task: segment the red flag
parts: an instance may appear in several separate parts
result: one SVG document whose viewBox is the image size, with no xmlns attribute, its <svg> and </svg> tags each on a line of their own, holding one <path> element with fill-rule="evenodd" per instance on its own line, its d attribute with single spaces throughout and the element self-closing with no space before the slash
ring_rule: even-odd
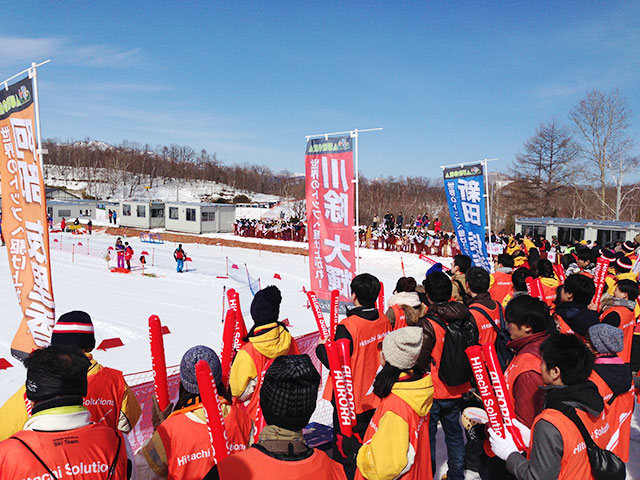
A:
<svg viewBox="0 0 640 480">
<path fill-rule="evenodd" d="M 276 273 L 275 273 L 273 277 L 275 279 L 281 279 L 281 278 L 280 274 Z"/>
<path fill-rule="evenodd" d="M 231 268 L 234 269 L 239 269 L 238 265 L 236 264 L 232 264 Z"/>
</svg>

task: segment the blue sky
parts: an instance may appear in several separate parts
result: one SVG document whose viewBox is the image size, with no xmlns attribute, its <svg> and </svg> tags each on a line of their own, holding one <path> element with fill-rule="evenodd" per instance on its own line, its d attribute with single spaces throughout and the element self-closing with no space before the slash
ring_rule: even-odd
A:
<svg viewBox="0 0 640 480">
<path fill-rule="evenodd" d="M 497 157 L 491 168 L 504 170 L 539 125 L 554 119 L 566 123 L 569 111 L 589 89 L 619 88 L 636 114 L 630 133 L 639 141 L 640 87 L 640 2 L 252 2 L 62 2 L 13 3 L 5 12 L 0 38 L 0 82 L 35 61 L 53 59 L 39 71 L 43 136 L 71 140 L 90 138 L 117 144 L 125 139 L 151 145 L 178 143 L 214 152 L 226 163 L 263 163 L 276 170 L 302 171 L 306 134 L 383 126 L 384 130 L 360 136 L 360 171 L 367 176 L 392 175 L 440 176 L 439 165 Z"/>
</svg>

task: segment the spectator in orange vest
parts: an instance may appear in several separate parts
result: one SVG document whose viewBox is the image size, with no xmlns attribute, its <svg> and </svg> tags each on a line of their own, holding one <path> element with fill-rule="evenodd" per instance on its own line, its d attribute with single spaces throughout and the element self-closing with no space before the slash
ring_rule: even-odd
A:
<svg viewBox="0 0 640 480">
<path fill-rule="evenodd" d="M 465 288 L 470 297 L 467 304 L 478 328 L 479 336 L 479 344 L 482 345 L 489 343 L 494 343 L 497 337 L 497 332 L 491 321 L 498 328 L 504 328 L 504 314 L 503 307 L 491 297 L 488 291 L 490 282 L 490 276 L 488 272 L 482 268 L 474 266 L 467 270 L 465 277 L 466 283 Z"/>
<path fill-rule="evenodd" d="M 548 330 L 551 333 L 557 332 L 564 333 L 574 333 L 584 338 L 590 326 L 600 323 L 598 313 L 588 308 L 592 301 L 595 294 L 595 287 L 593 279 L 581 274 L 574 274 L 566 278 L 565 282 L 558 290 L 558 296 L 556 300 L 555 321 L 550 323 Z"/>
<path fill-rule="evenodd" d="M 513 296 L 512 276 L 514 264 L 513 259 L 510 255 L 504 253 L 497 256 L 496 265 L 495 264 L 496 270 L 491 276 L 489 292 L 494 300 L 501 304 L 502 304 L 506 296 Z"/>
<path fill-rule="evenodd" d="M 389 306 L 385 314 L 394 329 L 401 328 L 405 326 L 415 326 L 419 318 L 423 316 L 426 312 L 426 307 L 421 301 L 416 290 L 417 285 L 416 280 L 412 277 L 401 277 L 397 282 L 393 294 L 387 302 Z"/>
<path fill-rule="evenodd" d="M 107 479 L 107 472 L 113 471 L 109 478 L 120 479 L 129 478 L 130 465 L 122 433 L 102 423 L 91 423 L 91 414 L 83 404 L 83 398 L 87 393 L 87 370 L 90 366 L 89 360 L 78 348 L 70 345 L 58 345 L 36 350 L 24 361 L 27 369 L 26 394 L 33 414 L 24 425 L 24 429 L 0 443 L 0 477 L 4 479 L 49 478 L 67 478 L 82 479 L 97 478 L 96 473 Z"/>
<path fill-rule="evenodd" d="M 507 429 L 506 439 L 501 438 L 490 428 L 488 429 L 492 451 L 506 462 L 507 469 L 518 479 L 593 479 L 590 462 L 582 435 L 576 425 L 567 415 L 577 415 L 597 445 L 603 449 L 602 438 L 599 434 L 601 428 L 609 428 L 600 419 L 604 406 L 604 402 L 594 383 L 588 380 L 594 366 L 594 356 L 577 336 L 570 334 L 557 334 L 549 337 L 541 346 L 542 362 L 541 366 L 542 378 L 547 386 L 545 408 L 536 418 L 531 431 L 522 429 L 524 443 L 530 445 L 527 457 L 520 453 Z"/>
<path fill-rule="evenodd" d="M 55 346 L 64 345 L 71 345 L 81 348 L 90 362 L 87 372 L 88 390 L 84 403 L 91 414 L 91 421 L 100 422 L 126 433 L 130 432 L 137 422 L 141 414 L 140 406 L 132 391 L 125 382 L 122 372 L 100 365 L 90 353 L 95 347 L 94 328 L 90 317 L 85 311 L 71 311 L 60 316 L 52 331 L 51 344 Z M 30 416 L 25 400 L 25 389 L 23 385 L 0 409 L 0 440 L 4 440 L 21 429 Z"/>
<path fill-rule="evenodd" d="M 634 332 L 636 325 L 635 309 L 637 304 L 636 300 L 640 294 L 638 283 L 632 280 L 624 279 L 617 282 L 613 297 L 608 305 L 604 306 L 600 319 L 601 323 L 606 323 L 618 328 L 623 332 L 624 340 L 624 345 L 622 350 L 619 355 L 625 363 L 631 362 L 631 354 Z"/>
<path fill-rule="evenodd" d="M 250 442 L 252 427 L 252 420 L 243 408 L 231 405 L 231 397 L 222 381 L 222 368 L 217 354 L 209 347 L 199 345 L 191 348 L 183 355 L 180 366 L 180 379 L 179 398 L 172 413 L 158 425 L 153 435 L 136 455 L 137 479 L 142 480 L 160 479 L 164 478 L 189 480 L 203 478 L 215 464 L 211 449 L 211 445 L 205 412 L 200 398 L 195 369 L 195 364 L 202 359 L 208 363 L 215 380 L 223 414 L 225 418 L 225 428 L 232 453 L 247 449 Z M 162 421 L 165 413 L 160 412 L 154 397 L 154 411 Z"/>
<path fill-rule="evenodd" d="M 309 356 L 305 355 L 284 355 L 275 359 L 265 374 L 260 396 L 260 405 L 267 425 L 261 432 L 257 441 L 252 447 L 227 457 L 208 474 L 207 479 L 241 480 L 263 478 L 275 478 L 279 480 L 307 479 L 320 480 L 345 480 L 345 474 L 340 464 L 330 458 L 322 451 L 311 448 L 306 445 L 301 431 L 308 423 L 315 409 L 320 377 Z"/>
</svg>

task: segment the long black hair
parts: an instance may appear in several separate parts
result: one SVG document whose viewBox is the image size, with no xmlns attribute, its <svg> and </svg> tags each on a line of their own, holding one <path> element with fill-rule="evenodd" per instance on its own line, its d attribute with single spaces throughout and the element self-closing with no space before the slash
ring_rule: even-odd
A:
<svg viewBox="0 0 640 480">
<path fill-rule="evenodd" d="M 180 382 L 179 389 L 179 396 L 173 411 L 177 411 L 186 407 L 196 404 L 200 399 L 200 395 L 192 393 L 186 390 Z M 222 397 L 230 403 L 231 403 L 232 399 L 230 392 L 224 385 L 222 382 L 217 382 L 216 387 L 217 387 L 218 395 Z"/>
<path fill-rule="evenodd" d="M 409 373 L 412 377 L 408 380 L 417 380 L 423 377 L 426 372 L 419 366 L 415 365 L 412 370 L 403 371 L 387 362 L 385 364 L 375 378 L 373 386 L 373 393 L 382 399 L 386 397 L 391 393 L 393 386 L 397 383 L 401 373 Z"/>
</svg>

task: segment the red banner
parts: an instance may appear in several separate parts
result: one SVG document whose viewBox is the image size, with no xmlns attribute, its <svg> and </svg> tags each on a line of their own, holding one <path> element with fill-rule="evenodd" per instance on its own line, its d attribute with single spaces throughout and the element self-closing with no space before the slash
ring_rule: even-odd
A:
<svg viewBox="0 0 640 480">
<path fill-rule="evenodd" d="M 6 242 L 10 272 L 23 314 L 20 325 L 11 345 L 11 354 L 17 358 L 24 359 L 34 348 L 47 346 L 50 342 L 51 332 L 55 321 L 54 304 L 51 281 L 49 243 L 45 189 L 41 163 L 36 152 L 36 128 L 34 119 L 33 86 L 30 78 L 26 78 L 15 84 L 0 89 L 0 137 L 3 145 L 0 151 L 0 172 L 2 196 L 2 233 Z"/>
<path fill-rule="evenodd" d="M 244 344 L 242 339 L 246 337 L 247 333 L 246 326 L 240 308 L 239 294 L 233 289 L 228 289 L 227 294 L 229 308 L 224 322 L 222 352 L 221 356 L 222 376 L 224 385 L 228 385 L 229 372 L 234 358 L 237 352 Z"/>
<path fill-rule="evenodd" d="M 306 212 L 308 223 L 311 290 L 316 292 L 319 301 L 324 311 L 329 311 L 330 293 L 334 289 L 340 292 L 340 303 L 351 302 L 350 284 L 356 269 L 354 235 L 354 186 L 352 181 L 354 177 L 352 139 L 347 137 L 320 138 L 308 140 L 305 159 L 306 177 Z"/>
</svg>

